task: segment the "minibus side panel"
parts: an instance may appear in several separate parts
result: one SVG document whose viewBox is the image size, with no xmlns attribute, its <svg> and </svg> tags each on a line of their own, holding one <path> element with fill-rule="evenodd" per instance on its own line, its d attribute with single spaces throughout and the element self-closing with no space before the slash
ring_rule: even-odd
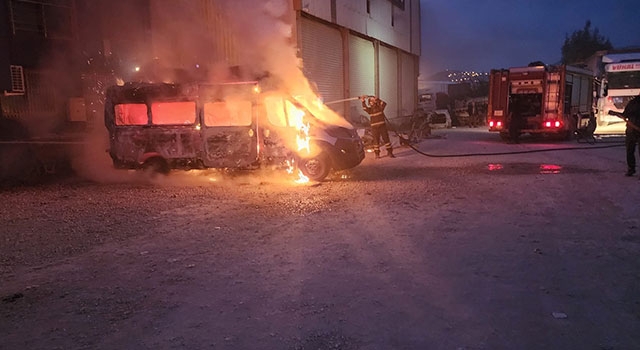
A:
<svg viewBox="0 0 640 350">
<path fill-rule="evenodd" d="M 201 114 L 202 123 L 201 129 L 204 151 L 203 163 L 206 167 L 219 168 L 229 167 L 233 168 L 250 166 L 258 161 L 257 130 L 257 124 L 252 101 L 247 99 L 230 99 L 207 102 L 202 103 Z"/>
</svg>

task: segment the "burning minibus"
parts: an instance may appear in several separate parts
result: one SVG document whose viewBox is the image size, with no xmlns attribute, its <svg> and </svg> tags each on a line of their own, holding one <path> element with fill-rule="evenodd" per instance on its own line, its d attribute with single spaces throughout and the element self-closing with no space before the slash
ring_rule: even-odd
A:
<svg viewBox="0 0 640 350">
<path fill-rule="evenodd" d="M 364 158 L 363 143 L 354 128 L 331 110 L 317 102 L 275 91 L 262 92 L 257 82 L 235 82 L 215 84 L 127 83 L 110 87 L 106 90 L 105 109 L 105 125 L 109 133 L 109 151 L 114 167 L 124 169 L 143 169 L 166 174 L 172 169 L 193 169 L 216 168 L 251 169 L 269 166 L 293 169 L 297 168 L 301 175 L 315 181 L 322 181 L 333 170 L 341 170 L 356 167 Z"/>
</svg>

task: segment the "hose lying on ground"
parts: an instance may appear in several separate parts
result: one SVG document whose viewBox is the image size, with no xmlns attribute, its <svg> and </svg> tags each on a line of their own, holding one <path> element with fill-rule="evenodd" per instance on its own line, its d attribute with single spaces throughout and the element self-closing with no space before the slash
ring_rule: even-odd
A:
<svg viewBox="0 0 640 350">
<path fill-rule="evenodd" d="M 557 151 L 580 150 L 586 150 L 619 147 L 624 146 L 624 142 L 618 142 L 611 144 L 599 146 L 575 147 L 569 147 L 553 148 L 529 150 L 502 152 L 474 153 L 448 154 L 432 154 L 424 152 L 417 148 L 407 139 L 402 136 L 394 129 L 392 129 L 395 135 L 400 139 L 401 143 L 406 145 L 418 153 L 424 156 L 436 158 L 449 158 L 462 157 L 485 156 L 511 155 L 516 154 L 539 153 Z M 385 119 L 388 125 L 391 125 L 388 119 Z M 589 144 L 595 144 L 590 142 L 589 142 Z"/>
</svg>

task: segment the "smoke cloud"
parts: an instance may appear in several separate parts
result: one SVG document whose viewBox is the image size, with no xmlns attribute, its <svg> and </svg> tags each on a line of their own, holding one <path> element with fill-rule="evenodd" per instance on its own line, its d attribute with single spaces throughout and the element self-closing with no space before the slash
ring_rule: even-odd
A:
<svg viewBox="0 0 640 350">
<path fill-rule="evenodd" d="M 271 0 L 260 2 L 249 0 L 225 1 L 222 8 L 234 34 L 239 55 L 239 62 L 242 67 L 251 67 L 254 75 L 267 74 L 272 77 L 283 91 L 294 96 L 318 117 L 327 123 L 349 127 L 349 123 L 330 109 L 325 107 L 320 107 L 316 104 L 318 97 L 302 70 L 302 60 L 297 56 L 298 50 L 293 32 L 294 28 L 295 13 L 289 0 Z"/>
<path fill-rule="evenodd" d="M 283 93 L 295 97 L 325 123 L 350 127 L 349 123 L 329 108 L 317 105 L 318 96 L 303 73 L 294 34 L 295 14 L 290 0 L 225 0 L 194 1 L 190 0 L 152 0 L 149 7 L 152 43 L 143 43 L 137 39 L 131 39 L 140 44 L 137 48 L 127 44 L 124 50 L 131 59 L 127 61 L 131 68 L 140 63 L 140 73 L 122 77 L 126 80 L 169 82 L 184 80 L 207 80 L 217 82 L 240 78 L 247 80 L 264 79 L 270 87 L 274 87 Z M 132 176 L 126 172 L 113 169 L 110 158 L 105 151 L 108 147 L 107 133 L 99 121 L 95 126 L 99 129 L 87 136 L 87 144 L 82 155 L 74 162 L 76 170 L 83 176 L 96 181 L 105 182 L 131 181 Z M 120 7 L 108 12 L 117 14 L 119 22 L 127 23 L 141 18 L 140 9 Z M 125 39 L 132 34 L 116 29 L 109 41 L 113 52 L 118 52 L 117 44 L 131 42 Z"/>
</svg>

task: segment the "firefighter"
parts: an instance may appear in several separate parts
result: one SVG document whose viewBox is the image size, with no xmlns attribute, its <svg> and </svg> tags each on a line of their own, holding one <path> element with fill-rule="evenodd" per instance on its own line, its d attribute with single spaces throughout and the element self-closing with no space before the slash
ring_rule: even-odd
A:
<svg viewBox="0 0 640 350">
<path fill-rule="evenodd" d="M 467 105 L 467 110 L 469 118 L 468 123 L 470 127 L 476 127 L 475 115 L 474 111 L 475 113 L 474 103 L 470 101 Z"/>
<path fill-rule="evenodd" d="M 633 176 L 636 172 L 636 165 L 635 150 L 637 146 L 640 148 L 640 95 L 638 95 L 628 102 L 628 103 L 621 115 L 626 121 L 627 125 L 625 134 L 626 157 L 628 169 L 625 175 L 628 176 Z"/>
<path fill-rule="evenodd" d="M 520 131 L 520 126 L 521 122 L 519 113 L 511 111 L 509 114 L 508 118 L 509 124 L 508 128 L 510 140 L 510 143 L 519 143 Z"/>
<path fill-rule="evenodd" d="M 521 133 L 522 123 L 523 123 L 521 114 L 522 112 L 521 107 L 521 103 L 518 101 L 511 101 L 509 108 L 510 109 L 509 114 L 507 118 L 508 122 L 508 130 L 510 139 L 510 143 L 519 143 L 519 138 Z"/>
<path fill-rule="evenodd" d="M 380 158 L 380 137 L 385 142 L 384 146 L 387 151 L 387 155 L 391 158 L 395 158 L 393 151 L 386 124 L 386 117 L 384 113 L 384 110 L 386 106 L 386 102 L 374 96 L 361 96 L 363 110 L 370 115 L 371 127 L 374 151 L 376 159 Z"/>
</svg>

